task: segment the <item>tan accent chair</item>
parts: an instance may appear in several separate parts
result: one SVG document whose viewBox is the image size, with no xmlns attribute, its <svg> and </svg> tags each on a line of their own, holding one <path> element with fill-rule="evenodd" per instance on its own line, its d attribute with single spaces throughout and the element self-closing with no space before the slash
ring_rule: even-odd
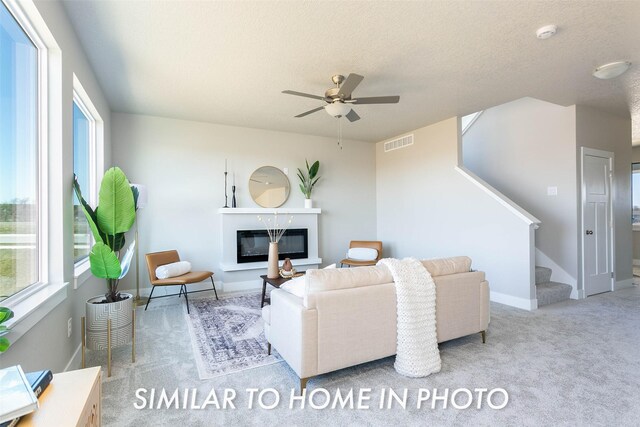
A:
<svg viewBox="0 0 640 427">
<path fill-rule="evenodd" d="M 178 276 L 165 279 L 158 279 L 156 276 L 156 269 L 160 266 L 180 261 L 179 253 L 175 250 L 150 253 L 145 255 L 148 269 L 149 276 L 152 288 L 149 298 L 145 307 L 146 311 L 156 286 L 180 286 L 180 293 L 154 297 L 158 298 L 178 295 L 180 297 L 184 294 L 187 307 L 187 311 L 189 314 L 189 306 L 187 294 L 187 285 L 201 282 L 207 279 L 211 280 L 217 301 L 218 297 L 213 278 L 213 272 L 207 271 L 194 271 Z M 193 291 L 190 293 L 209 291 L 209 289 L 198 291 Z"/>
<path fill-rule="evenodd" d="M 378 251 L 378 255 L 376 259 L 372 261 L 364 261 L 354 260 L 347 258 L 343 259 L 340 263 L 342 268 L 343 265 L 354 266 L 367 266 L 376 265 L 378 261 L 382 258 L 383 246 L 381 241 L 351 241 L 350 244 L 349 249 L 358 248 L 366 248 L 375 249 Z"/>
</svg>

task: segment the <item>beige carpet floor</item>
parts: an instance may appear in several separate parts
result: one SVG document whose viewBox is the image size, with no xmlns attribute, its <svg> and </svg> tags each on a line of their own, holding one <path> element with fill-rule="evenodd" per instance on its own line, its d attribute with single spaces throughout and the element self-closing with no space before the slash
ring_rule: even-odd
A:
<svg viewBox="0 0 640 427">
<path fill-rule="evenodd" d="M 491 323 L 486 345 L 475 335 L 441 344 L 442 371 L 426 378 L 412 379 L 400 376 L 393 368 L 393 357 L 319 376 L 309 381 L 309 389 L 324 388 L 333 394 L 338 389 L 345 392 L 352 388 L 372 388 L 372 402 L 377 402 L 382 389 L 392 387 L 397 393 L 407 388 L 411 397 L 417 389 L 504 388 L 511 397 L 506 408 L 496 411 L 484 405 L 482 409 L 415 409 L 415 399 L 410 399 L 407 409 L 334 410 L 288 409 L 288 396 L 298 379 L 285 362 L 240 372 L 204 381 L 199 380 L 183 312 L 183 301 L 173 298 L 155 301 L 147 312 L 138 311 L 138 361 L 131 365 L 127 346 L 114 352 L 113 376 L 103 381 L 103 421 L 106 426 L 224 426 L 407 425 L 467 425 L 482 426 L 597 425 L 636 426 L 640 416 L 640 288 L 634 288 L 546 306 L 532 313 L 492 303 Z M 177 388 L 196 388 L 205 395 L 213 388 L 232 388 L 238 391 L 237 409 L 224 411 L 211 408 L 202 411 L 134 409 L 136 388 L 163 388 L 172 391 Z M 270 388 L 279 389 L 284 401 L 273 410 L 248 409 L 244 390 L 248 388 Z M 102 355 L 95 353 L 89 357 L 93 364 L 98 364 Z"/>
</svg>

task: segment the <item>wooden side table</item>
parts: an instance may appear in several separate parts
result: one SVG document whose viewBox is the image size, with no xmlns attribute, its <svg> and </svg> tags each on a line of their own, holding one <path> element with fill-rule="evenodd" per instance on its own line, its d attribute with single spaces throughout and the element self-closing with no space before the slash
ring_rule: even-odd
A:
<svg viewBox="0 0 640 427">
<path fill-rule="evenodd" d="M 47 426 L 56 427 L 91 426 L 99 427 L 101 423 L 101 367 L 83 369 L 55 374 L 51 383 L 39 397 L 40 408 L 34 412 L 23 417 L 18 424 L 22 427 L 34 426 L 39 427 Z"/>
<path fill-rule="evenodd" d="M 266 274 L 259 277 L 263 280 L 262 292 L 261 305 L 261 309 L 265 303 L 270 303 L 270 298 L 266 298 L 266 288 L 268 284 L 276 288 L 280 288 L 280 286 L 292 278 L 285 278 L 279 277 L 275 279 L 269 279 Z M 303 274 L 305 272 L 298 272 Z"/>
</svg>

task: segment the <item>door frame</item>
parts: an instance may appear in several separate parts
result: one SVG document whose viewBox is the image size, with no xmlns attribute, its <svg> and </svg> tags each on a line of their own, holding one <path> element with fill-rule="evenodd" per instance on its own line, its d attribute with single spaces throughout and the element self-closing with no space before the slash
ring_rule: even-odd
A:
<svg viewBox="0 0 640 427">
<path fill-rule="evenodd" d="M 579 229 L 580 237 L 580 247 L 581 285 L 581 289 L 578 290 L 578 298 L 586 298 L 586 289 L 585 284 L 586 280 L 585 269 L 585 241 L 584 218 L 586 203 L 586 192 L 584 176 L 584 163 L 586 155 L 605 158 L 609 160 L 610 173 L 609 176 L 609 210 L 610 220 L 609 227 L 611 239 L 610 240 L 610 252 L 612 272 L 610 291 L 614 291 L 616 282 L 615 273 L 616 260 L 615 247 L 615 222 L 613 201 L 614 199 L 614 162 L 615 156 L 613 152 L 589 148 L 582 146 L 580 153 L 580 194 L 581 198 L 580 205 L 580 225 Z"/>
</svg>

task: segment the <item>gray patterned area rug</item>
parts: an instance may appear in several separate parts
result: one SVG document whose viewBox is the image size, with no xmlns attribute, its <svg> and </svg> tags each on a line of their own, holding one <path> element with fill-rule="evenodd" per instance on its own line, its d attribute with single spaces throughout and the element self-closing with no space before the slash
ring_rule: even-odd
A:
<svg viewBox="0 0 640 427">
<path fill-rule="evenodd" d="M 209 379 L 231 373 L 276 363 L 281 362 L 281 358 L 274 349 L 271 355 L 267 355 L 267 343 L 264 333 L 260 305 L 261 293 L 254 293 L 245 295 L 222 298 L 218 301 L 214 298 L 190 299 L 190 314 L 185 313 L 193 347 L 200 379 Z"/>
</svg>

